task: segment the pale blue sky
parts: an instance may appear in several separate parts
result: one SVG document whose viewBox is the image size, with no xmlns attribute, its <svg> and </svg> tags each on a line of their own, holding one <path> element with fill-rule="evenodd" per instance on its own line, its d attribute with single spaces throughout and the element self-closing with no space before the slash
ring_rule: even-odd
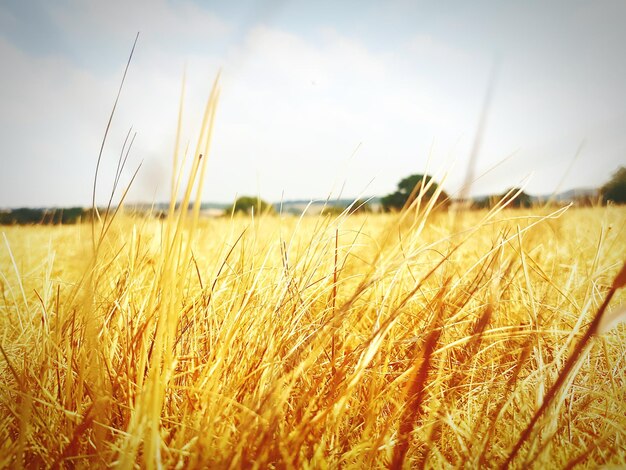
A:
<svg viewBox="0 0 626 470">
<path fill-rule="evenodd" d="M 266 200 L 323 198 L 342 189 L 344 196 L 381 195 L 390 192 L 404 175 L 428 171 L 440 177 L 447 174 L 444 186 L 452 194 L 461 187 L 493 59 L 499 56 L 499 69 L 476 172 L 483 175 L 472 187 L 473 194 L 497 193 L 524 182 L 528 192 L 536 194 L 575 187 L 601 185 L 619 165 L 626 165 L 626 62 L 622 48 L 626 41 L 626 3 L 622 1 L 333 2 L 277 1 L 212 2 L 170 1 L 99 2 L 71 1 L 6 1 L 0 4 L 0 206 L 88 205 L 100 141 L 135 32 L 142 32 L 105 153 L 98 200 L 105 201 L 124 136 L 131 125 L 138 133 L 126 178 L 141 160 L 144 164 L 130 198 L 136 201 L 165 200 L 167 193 L 182 69 L 187 64 L 188 86 L 185 140 L 194 140 L 201 109 L 217 70 L 223 69 L 222 92 L 204 194 L 206 201 L 230 201 L 238 194 L 260 193 Z M 583 139 L 585 144 L 576 161 L 572 161 Z"/>
</svg>

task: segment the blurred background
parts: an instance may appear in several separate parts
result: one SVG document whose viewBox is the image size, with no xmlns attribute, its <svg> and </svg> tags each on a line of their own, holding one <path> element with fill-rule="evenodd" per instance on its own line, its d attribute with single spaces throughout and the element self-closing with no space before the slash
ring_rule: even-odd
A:
<svg viewBox="0 0 626 470">
<path fill-rule="evenodd" d="M 378 196 L 392 192 L 401 178 L 414 173 L 432 173 L 450 195 L 456 195 L 463 185 L 492 71 L 496 70 L 475 168 L 474 196 L 500 193 L 510 187 L 524 185 L 525 191 L 534 195 L 602 186 L 626 159 L 626 62 L 624 58 L 626 3 L 622 1 L 530 1 L 422 2 L 242 1 L 238 2 L 162 1 L 8 1 L 0 3 L 0 207 L 89 206 L 99 146 L 136 32 L 141 33 L 103 156 L 97 203 L 107 203 L 121 146 L 130 127 L 137 133 L 123 181 L 143 162 L 129 201 L 146 202 L 167 200 L 181 83 L 185 67 L 187 79 L 183 142 L 193 145 L 211 84 L 221 68 L 222 88 L 203 201 L 227 202 L 242 194 L 259 194 L 269 201 L 317 198 Z"/>
</svg>

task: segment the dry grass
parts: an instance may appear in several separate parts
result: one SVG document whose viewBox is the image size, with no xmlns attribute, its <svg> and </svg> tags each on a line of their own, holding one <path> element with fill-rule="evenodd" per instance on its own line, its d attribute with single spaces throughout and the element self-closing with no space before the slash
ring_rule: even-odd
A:
<svg viewBox="0 0 626 470">
<path fill-rule="evenodd" d="M 505 210 L 489 219 L 486 213 L 467 213 L 460 228 L 448 213 L 433 213 L 420 231 L 421 215 L 379 215 L 305 219 L 271 217 L 200 220 L 193 231 L 184 228 L 174 237 L 173 222 L 122 216 L 116 219 L 93 259 L 89 226 L 5 228 L 7 242 L 0 254 L 1 275 L 2 389 L 0 396 L 1 466 L 137 465 L 233 467 L 414 466 L 502 466 L 603 298 L 626 252 L 625 211 L 620 208 L 594 208 L 540 215 Z M 512 464 L 561 467 L 578 460 L 584 465 L 617 464 L 626 461 L 624 404 L 626 400 L 624 327 L 596 338 Z"/>
<path fill-rule="evenodd" d="M 622 325 L 596 336 L 599 306 L 616 291 L 611 287 L 626 254 L 625 208 L 506 210 L 464 213 L 440 212 L 417 202 L 401 214 L 294 217 L 265 216 L 203 220 L 198 215 L 206 158 L 194 158 L 180 211 L 172 204 L 164 221 L 126 214 L 106 215 L 96 225 L 5 227 L 0 258 L 0 467 L 64 467 L 281 468 L 337 468 L 560 467 L 618 465 L 626 463 L 626 330 Z M 207 154 L 217 95 L 213 89 L 195 156 Z M 180 178 L 172 180 L 172 194 L 179 194 Z M 624 293 L 617 291 L 612 305 L 623 303 Z"/>
</svg>

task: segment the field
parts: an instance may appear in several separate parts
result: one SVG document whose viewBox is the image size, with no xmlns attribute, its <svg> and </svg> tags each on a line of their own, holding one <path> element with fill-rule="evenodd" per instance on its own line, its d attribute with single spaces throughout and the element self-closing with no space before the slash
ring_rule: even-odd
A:
<svg viewBox="0 0 626 470">
<path fill-rule="evenodd" d="M 293 217 L 272 215 L 197 219 L 192 212 L 173 212 L 164 220 L 122 213 L 94 225 L 4 227 L 0 258 L 0 326 L 2 353 L 0 364 L 0 467 L 132 467 L 211 468 L 419 468 L 480 467 L 589 468 L 626 463 L 626 327 L 601 325 L 591 338 L 585 336 L 624 261 L 626 212 L 623 207 L 506 209 L 460 213 L 427 210 L 423 205 L 398 214 Z M 610 306 L 623 304 L 625 294 L 618 290 Z"/>
<path fill-rule="evenodd" d="M 559 468 L 617 466 L 626 464 L 626 330 L 622 324 L 626 279 L 626 209 L 618 206 L 582 208 L 550 206 L 509 210 L 506 198 L 489 211 L 438 210 L 436 194 L 427 202 L 425 186 L 410 205 L 398 213 L 295 216 L 264 213 L 210 219 L 199 217 L 202 186 L 218 92 L 216 84 L 208 102 L 196 152 L 183 189 L 184 166 L 175 152 L 171 206 L 163 218 L 125 212 L 121 203 L 94 220 L 74 225 L 4 227 L 0 254 L 0 467 L 239 468 Z M 125 159 L 118 164 L 111 202 L 120 179 Z"/>
</svg>

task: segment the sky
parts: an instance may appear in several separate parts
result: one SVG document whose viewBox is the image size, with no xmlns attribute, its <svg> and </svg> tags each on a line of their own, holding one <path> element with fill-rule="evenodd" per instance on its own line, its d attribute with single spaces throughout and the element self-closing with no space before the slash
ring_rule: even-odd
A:
<svg viewBox="0 0 626 470">
<path fill-rule="evenodd" d="M 451 195 L 460 193 L 488 88 L 492 95 L 482 130 L 471 194 L 499 194 L 511 187 L 523 185 L 529 194 L 547 194 L 572 188 L 601 186 L 626 159 L 626 2 L 616 0 L 425 2 L 400 0 L 380 1 L 166 1 L 4 0 L 0 10 L 0 207 L 90 206 L 98 151 L 135 35 L 141 32 L 103 155 L 96 199 L 101 204 L 108 200 L 119 154 L 129 128 L 136 136 L 121 183 L 127 184 L 137 166 L 142 165 L 129 193 L 129 202 L 167 201 L 183 71 L 187 74 L 182 146 L 194 147 L 204 106 L 217 72 L 221 70 L 221 92 L 202 200 L 227 203 L 239 195 L 258 195 L 271 201 L 383 195 L 393 191 L 401 178 L 416 173 L 432 173 Z"/>
</svg>

